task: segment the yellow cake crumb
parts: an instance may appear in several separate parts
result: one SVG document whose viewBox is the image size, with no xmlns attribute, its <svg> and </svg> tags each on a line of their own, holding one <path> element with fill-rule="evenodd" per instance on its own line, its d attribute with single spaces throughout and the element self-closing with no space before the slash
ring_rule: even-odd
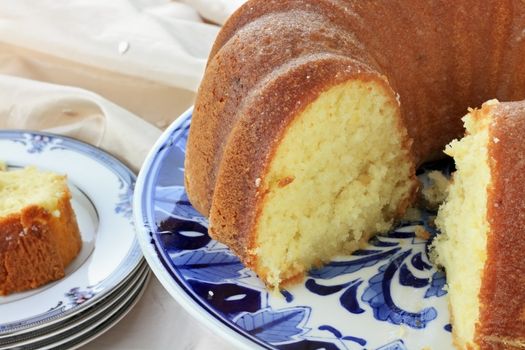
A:
<svg viewBox="0 0 525 350">
<path fill-rule="evenodd" d="M 62 197 L 67 189 L 64 187 L 65 177 L 51 172 L 40 171 L 36 168 L 31 166 L 23 169 L 6 172 L 0 172 L 0 198 L 3 198 L 0 202 L 0 217 L 4 217 L 11 213 L 19 212 L 23 208 L 32 203 L 40 205 L 51 213 L 55 210 L 59 199 Z"/>
<path fill-rule="evenodd" d="M 447 197 L 449 184 L 449 180 L 444 174 L 439 171 L 430 171 L 427 175 L 430 182 L 429 186 L 424 187 L 421 193 L 423 197 L 424 204 L 427 208 L 432 209 L 438 209 L 439 205 L 441 205 Z"/>
<path fill-rule="evenodd" d="M 276 151 L 267 173 L 260 186 L 266 194 L 257 227 L 258 269 L 263 272 L 263 278 L 270 286 L 278 286 L 283 282 L 300 275 L 312 267 L 327 261 L 337 254 L 357 250 L 371 235 L 389 230 L 402 204 L 407 205 L 417 183 L 412 174 L 413 170 L 405 144 L 406 132 L 400 125 L 396 107 L 392 100 L 377 83 L 353 81 L 334 87 L 323 93 L 292 122 Z M 321 124 L 322 128 L 311 127 Z"/>
<path fill-rule="evenodd" d="M 478 348 L 474 341 L 475 323 L 478 319 L 480 306 L 478 297 L 481 284 L 481 278 L 486 258 L 487 235 L 489 231 L 489 224 L 487 218 L 487 198 L 491 175 L 488 159 L 489 127 L 488 107 L 480 110 L 473 110 L 470 114 L 463 118 L 467 132 L 466 136 L 460 140 L 455 140 L 448 145 L 445 152 L 454 158 L 457 170 L 453 175 L 452 181 L 447 199 L 440 208 L 436 219 L 436 223 L 441 232 L 433 243 L 433 258 L 437 264 L 443 266 L 446 271 L 448 291 L 452 320 L 454 341 L 462 349 L 469 347 L 473 349 Z"/>
</svg>

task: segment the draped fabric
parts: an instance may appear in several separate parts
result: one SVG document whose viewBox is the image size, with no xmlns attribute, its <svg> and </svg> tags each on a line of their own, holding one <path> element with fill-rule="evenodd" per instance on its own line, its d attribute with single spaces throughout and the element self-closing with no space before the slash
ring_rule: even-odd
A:
<svg viewBox="0 0 525 350">
<path fill-rule="evenodd" d="M 45 130 L 73 137 L 102 148 L 120 159 L 137 173 L 149 150 L 164 129 L 191 105 L 205 67 L 207 56 L 220 25 L 245 0 L 191 0 L 177 1 L 155 0 L 4 0 L 0 5 L 0 128 Z M 163 288 L 157 280 L 153 278 L 142 299 L 126 318 L 107 333 L 83 348 L 88 349 L 232 349 L 231 345 L 212 331 L 207 329 L 185 311 Z"/>
</svg>

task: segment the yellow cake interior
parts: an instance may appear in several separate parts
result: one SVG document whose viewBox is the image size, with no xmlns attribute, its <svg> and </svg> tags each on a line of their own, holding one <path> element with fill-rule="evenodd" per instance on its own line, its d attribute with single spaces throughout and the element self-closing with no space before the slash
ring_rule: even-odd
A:
<svg viewBox="0 0 525 350">
<path fill-rule="evenodd" d="M 58 175 L 54 173 L 37 170 L 35 167 L 26 167 L 28 168 L 10 171 L 0 171 L 0 217 L 4 217 L 10 214 L 19 212 L 24 208 L 30 205 L 37 205 L 42 207 L 55 216 L 59 216 L 60 212 L 56 209 L 59 199 L 63 197 L 67 188 L 65 185 L 65 176 Z"/>
<path fill-rule="evenodd" d="M 442 233 L 433 243 L 435 263 L 444 267 L 446 271 L 449 300 L 452 317 L 455 342 L 459 348 L 466 348 L 467 344 L 476 348 L 473 342 L 475 323 L 479 315 L 479 302 L 478 298 L 481 282 L 481 278 L 486 258 L 486 245 L 489 226 L 487 219 L 487 191 L 490 181 L 490 168 L 488 162 L 489 116 L 487 110 L 474 110 L 463 119 L 467 133 L 463 139 L 451 142 L 446 148 L 445 152 L 454 158 L 457 170 L 454 174 L 447 199 L 439 210 L 436 223 Z"/>
<path fill-rule="evenodd" d="M 389 229 L 397 212 L 404 209 L 415 185 L 412 166 L 406 146 L 406 133 L 399 120 L 396 101 L 377 83 L 354 80 L 331 88 L 323 93 L 300 114 L 290 125 L 277 149 L 266 176 L 260 185 L 260 191 L 267 191 L 256 229 L 256 251 L 259 271 L 264 271 L 263 277 L 269 285 L 278 286 L 283 282 L 341 253 L 356 250 L 360 242 L 379 232 L 384 232 Z"/>
<path fill-rule="evenodd" d="M 430 171 L 427 175 L 429 182 L 429 186 L 424 187 L 421 192 L 422 196 L 425 206 L 436 211 L 443 202 L 444 202 L 448 194 L 449 180 L 441 171 L 433 170 L 435 171 Z"/>
</svg>

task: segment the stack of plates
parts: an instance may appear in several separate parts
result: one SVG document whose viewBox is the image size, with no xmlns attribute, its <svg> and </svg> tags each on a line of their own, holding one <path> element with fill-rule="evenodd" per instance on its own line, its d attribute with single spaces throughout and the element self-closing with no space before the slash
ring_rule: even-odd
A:
<svg viewBox="0 0 525 350">
<path fill-rule="evenodd" d="M 131 199 L 135 178 L 134 174 L 119 161 L 99 149 L 68 138 L 50 134 L 21 131 L 0 131 L 0 160 L 5 161 L 11 170 L 33 164 L 40 169 L 67 174 L 70 189 L 73 195 L 72 203 L 80 228 L 83 244 L 81 252 L 66 270 L 66 277 L 37 289 L 0 298 L 0 349 L 70 349 L 82 345 L 98 336 L 115 324 L 130 310 L 139 299 L 148 281 L 149 272 L 135 237 L 131 211 Z"/>
</svg>

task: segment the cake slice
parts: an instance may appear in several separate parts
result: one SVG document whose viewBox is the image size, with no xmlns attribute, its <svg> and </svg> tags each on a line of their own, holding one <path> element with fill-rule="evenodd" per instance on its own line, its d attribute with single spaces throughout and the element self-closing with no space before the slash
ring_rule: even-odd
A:
<svg viewBox="0 0 525 350">
<path fill-rule="evenodd" d="M 6 171 L 0 171 L 0 295 L 5 295 L 34 288 L 63 277 L 65 273 L 64 269 L 79 253 L 82 243 L 76 218 L 70 203 L 71 195 L 64 176 L 49 172 L 40 171 L 33 167 L 28 167 L 20 170 Z"/>
<path fill-rule="evenodd" d="M 484 104 L 481 109 L 472 111 L 463 119 L 466 127 L 466 136 L 449 144 L 445 152 L 454 158 L 457 170 L 454 174 L 447 200 L 439 209 L 436 223 L 442 232 L 433 242 L 435 262 L 445 268 L 446 272 L 454 342 L 458 349 L 525 349 L 525 260 L 523 256 L 525 249 L 525 102 L 501 103 L 492 99 Z"/>
<path fill-rule="evenodd" d="M 313 81 L 316 74 L 328 70 L 323 78 L 333 71 L 337 76 L 336 85 L 320 82 L 319 91 L 302 100 L 291 99 L 294 107 L 281 106 L 272 111 L 272 115 L 259 116 L 257 107 L 254 112 L 246 111 L 248 121 L 236 127 L 226 146 L 214 191 L 209 230 L 211 236 L 227 245 L 272 289 L 301 280 L 307 270 L 330 261 L 336 254 L 351 253 L 365 243 L 372 235 L 388 231 L 395 219 L 400 217 L 413 199 L 418 184 L 414 174 L 415 163 L 410 154 L 411 142 L 401 119 L 395 95 L 383 79 L 346 69 L 346 61 L 335 58 L 308 78 Z M 195 198 L 193 188 L 202 184 L 196 183 L 189 171 L 186 178 L 188 192 L 193 203 Z M 301 79 L 308 75 L 307 66 L 300 66 L 290 72 L 290 77 Z M 199 165 L 193 157 L 186 157 L 186 169 L 192 169 Z M 188 144 L 188 152 L 199 146 L 193 141 Z M 271 85 L 267 95 L 270 99 L 275 96 Z M 260 131 L 254 133 L 249 130 L 254 126 Z M 263 98 L 258 104 L 267 105 Z M 275 81 L 276 86 L 287 86 Z"/>
</svg>

